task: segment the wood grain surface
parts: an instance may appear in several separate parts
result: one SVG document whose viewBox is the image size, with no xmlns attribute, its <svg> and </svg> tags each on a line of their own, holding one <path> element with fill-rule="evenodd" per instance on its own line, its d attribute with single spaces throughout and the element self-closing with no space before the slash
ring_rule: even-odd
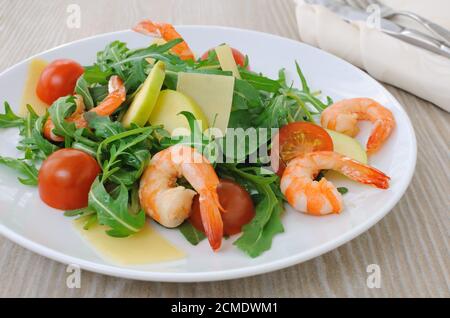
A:
<svg viewBox="0 0 450 318">
<path fill-rule="evenodd" d="M 418 157 L 416 173 L 410 186 L 405 195 L 391 212 L 381 221 L 364 234 L 335 250 L 309 261 L 280 271 L 248 278 L 221 282 L 183 284 L 142 282 L 116 278 L 83 271 L 80 290 L 66 288 L 66 266 L 38 255 L 0 237 L 0 297 L 192 297 L 431 297 L 450 297 L 449 220 L 449 161 L 450 115 L 429 103 L 388 85 L 389 91 L 399 100 L 409 114 L 416 132 L 418 144 Z M 178 24 L 210 24 L 252 29 L 298 39 L 293 3 L 289 0 L 173 0 L 114 1 L 110 0 L 76 0 L 66 1 L 32 0 L 26 1 L 0 0 L 0 71 L 30 56 L 64 43 L 97 34 L 128 28 L 141 18 L 149 17 L 157 21 L 166 21 Z M 81 6 L 81 29 L 66 28 L 67 7 L 71 2 Z M 367 274 L 366 269 L 369 264 L 378 264 L 381 269 L 381 288 L 369 289 L 366 284 Z"/>
</svg>

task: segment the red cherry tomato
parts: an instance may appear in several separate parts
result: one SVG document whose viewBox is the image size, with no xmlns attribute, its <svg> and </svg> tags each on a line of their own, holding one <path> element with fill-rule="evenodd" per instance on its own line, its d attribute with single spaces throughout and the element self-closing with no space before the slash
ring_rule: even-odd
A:
<svg viewBox="0 0 450 318">
<path fill-rule="evenodd" d="M 234 59 L 237 65 L 239 65 L 242 67 L 246 66 L 245 65 L 245 56 L 238 50 L 234 48 L 231 48 Z M 214 49 L 210 49 L 201 56 L 201 60 L 206 60 L 208 57 L 209 52 L 213 50 Z"/>
<path fill-rule="evenodd" d="M 88 203 L 88 194 L 93 182 L 100 172 L 100 168 L 96 160 L 84 152 L 75 149 L 66 148 L 57 151 L 50 155 L 43 163 L 39 171 L 38 182 L 39 193 L 42 200 L 48 205 L 54 208 L 64 210 L 71 210 L 86 207 Z"/>
<path fill-rule="evenodd" d="M 44 102 L 50 106 L 57 98 L 73 94 L 77 79 L 83 74 L 84 70 L 80 64 L 72 60 L 66 59 L 61 59 L 59 60 L 55 60 L 45 67 L 41 74 L 37 85 L 36 92 L 37 96 Z"/>
<path fill-rule="evenodd" d="M 222 217 L 224 228 L 224 235 L 233 235 L 242 232 L 242 226 L 251 221 L 255 215 L 255 211 L 252 199 L 246 190 L 238 184 L 230 180 L 225 179 L 221 179 L 217 190 L 220 203 L 224 210 L 221 215 Z M 189 220 L 195 228 L 204 233 L 204 228 L 201 219 L 199 200 L 198 194 L 194 199 L 192 207 L 192 212 Z"/>
<path fill-rule="evenodd" d="M 324 129 L 317 125 L 305 122 L 295 122 L 282 127 L 273 139 L 271 151 L 271 164 L 274 171 L 281 177 L 288 162 L 300 154 L 317 151 L 334 151 L 333 142 L 329 134 Z"/>
</svg>

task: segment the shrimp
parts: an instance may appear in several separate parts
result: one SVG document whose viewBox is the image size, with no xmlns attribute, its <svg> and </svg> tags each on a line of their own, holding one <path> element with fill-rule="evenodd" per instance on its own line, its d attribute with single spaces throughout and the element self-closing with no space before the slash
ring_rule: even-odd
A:
<svg viewBox="0 0 450 318">
<path fill-rule="evenodd" d="M 159 23 L 153 22 L 149 20 L 143 20 L 136 25 L 133 29 L 135 31 L 141 33 L 145 35 L 154 36 L 161 38 L 167 41 L 170 41 L 178 38 L 183 39 L 181 35 L 176 31 L 172 24 L 164 23 Z M 177 55 L 183 60 L 195 60 L 194 54 L 185 41 L 183 41 L 176 45 L 170 50 Z"/>
<path fill-rule="evenodd" d="M 304 154 L 295 158 L 289 162 L 281 180 L 281 190 L 292 207 L 301 212 L 314 215 L 324 215 L 332 213 L 340 213 L 343 207 L 342 196 L 331 182 L 323 178 L 319 181 L 313 181 L 314 177 L 323 169 L 329 169 L 338 171 L 351 179 L 361 183 L 371 185 L 381 189 L 388 189 L 390 178 L 382 172 L 372 167 L 363 164 L 337 153 L 330 151 L 319 151 Z"/>
<path fill-rule="evenodd" d="M 216 189 L 219 183 L 219 179 L 209 161 L 193 148 L 185 145 L 175 145 L 161 151 L 154 156 L 145 170 L 140 182 L 139 195 L 141 205 L 146 213 L 155 220 L 164 226 L 172 228 L 178 226 L 190 215 L 193 198 L 199 192 L 200 212 L 206 235 L 213 250 L 220 249 L 223 232 L 223 224 L 220 211 L 222 210 Z M 192 186 L 194 190 L 188 189 L 175 183 L 179 177 L 184 177 Z"/>
<path fill-rule="evenodd" d="M 94 112 L 100 116 L 109 116 L 126 100 L 126 90 L 122 80 L 117 76 L 111 76 L 108 86 L 108 91 L 109 93 L 103 101 L 98 105 L 90 110 L 88 112 Z M 66 121 L 75 123 L 76 127 L 79 128 L 88 127 L 87 123 L 84 117 L 85 107 L 82 97 L 79 95 L 75 95 L 76 109 L 72 115 L 66 119 Z M 51 141 L 60 142 L 64 141 L 63 137 L 55 135 L 52 130 L 56 127 L 49 116 L 44 125 L 43 130 L 44 137 Z"/>
<path fill-rule="evenodd" d="M 340 101 L 330 106 L 323 111 L 321 117 L 321 125 L 325 128 L 331 129 L 343 133 L 352 137 L 356 136 L 359 131 L 357 124 L 357 120 L 369 120 L 375 125 L 368 140 L 366 147 L 369 154 L 375 153 L 389 137 L 395 126 L 395 120 L 391 111 L 372 99 L 366 98 L 355 98 Z"/>
</svg>

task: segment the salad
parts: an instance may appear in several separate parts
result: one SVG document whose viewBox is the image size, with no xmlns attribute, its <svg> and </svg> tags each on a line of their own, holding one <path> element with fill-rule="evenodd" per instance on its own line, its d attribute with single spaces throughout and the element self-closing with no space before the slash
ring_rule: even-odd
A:
<svg viewBox="0 0 450 318">
<path fill-rule="evenodd" d="M 299 64 L 295 63 L 301 87 L 294 87 L 282 68 L 273 80 L 251 69 L 250 58 L 236 49 L 220 43 L 197 59 L 188 45 L 172 25 L 143 20 L 133 30 L 156 38 L 152 44 L 145 48 L 129 49 L 126 43 L 115 40 L 98 53 L 94 65 L 82 66 L 76 61 L 65 59 L 52 61 L 42 71 L 35 89 L 37 97 L 46 105 L 44 111 L 27 104 L 26 117 L 15 114 L 7 101 L 0 117 L 0 128 L 18 127 L 21 139 L 17 148 L 23 152 L 23 158 L 0 157 L 0 163 L 20 172 L 19 182 L 29 186 L 37 186 L 41 200 L 52 208 L 65 211 L 65 216 L 81 218 L 87 231 L 96 223 L 107 227 L 106 234 L 120 239 L 141 232 L 148 217 L 166 227 L 177 229 L 194 246 L 206 238 L 212 249 L 218 251 L 224 238 L 238 236 L 233 244 L 251 257 L 256 257 L 271 248 L 273 238 L 284 231 L 282 220 L 285 201 L 298 211 L 317 216 L 342 212 L 345 188 L 336 188 L 326 177 L 325 170 L 335 170 L 355 181 L 384 189 L 389 188 L 389 176 L 368 165 L 367 156 L 379 150 L 395 128 L 395 119 L 388 109 L 370 98 L 355 98 L 334 102 L 330 97 L 322 98 L 321 93 L 310 88 Z M 358 132 L 359 120 L 370 120 L 374 127 L 365 149 L 353 138 Z"/>
</svg>

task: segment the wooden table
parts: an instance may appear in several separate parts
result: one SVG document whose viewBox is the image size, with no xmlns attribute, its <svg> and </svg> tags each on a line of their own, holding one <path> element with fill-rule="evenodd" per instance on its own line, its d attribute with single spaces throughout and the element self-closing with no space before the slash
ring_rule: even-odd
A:
<svg viewBox="0 0 450 318">
<path fill-rule="evenodd" d="M 4 238 L 0 238 L 0 296 L 77 297 L 171 297 L 320 297 L 427 297 L 431 296 L 450 297 L 449 220 L 449 123 L 450 115 L 431 104 L 401 90 L 388 86 L 388 90 L 402 103 L 412 120 L 418 139 L 418 158 L 416 172 L 411 185 L 405 195 L 389 215 L 364 234 L 335 250 L 307 262 L 279 271 L 254 277 L 223 282 L 180 284 L 142 282 L 110 277 L 88 272 L 82 274 L 81 289 L 67 289 L 66 284 L 66 266 L 33 253 Z M 102 33 L 128 28 L 141 18 L 150 17 L 157 21 L 166 21 L 178 24 L 210 24 L 252 29 L 298 39 L 293 3 L 289 0 L 187 0 L 170 1 L 166 0 L 120 1 L 113 0 L 25 1 L 0 0 L 0 71 L 32 55 L 67 42 Z M 81 29 L 66 28 L 67 5 L 77 2 L 81 8 Z M 381 267 L 381 289 L 368 289 L 366 267 L 373 262 Z"/>
</svg>

